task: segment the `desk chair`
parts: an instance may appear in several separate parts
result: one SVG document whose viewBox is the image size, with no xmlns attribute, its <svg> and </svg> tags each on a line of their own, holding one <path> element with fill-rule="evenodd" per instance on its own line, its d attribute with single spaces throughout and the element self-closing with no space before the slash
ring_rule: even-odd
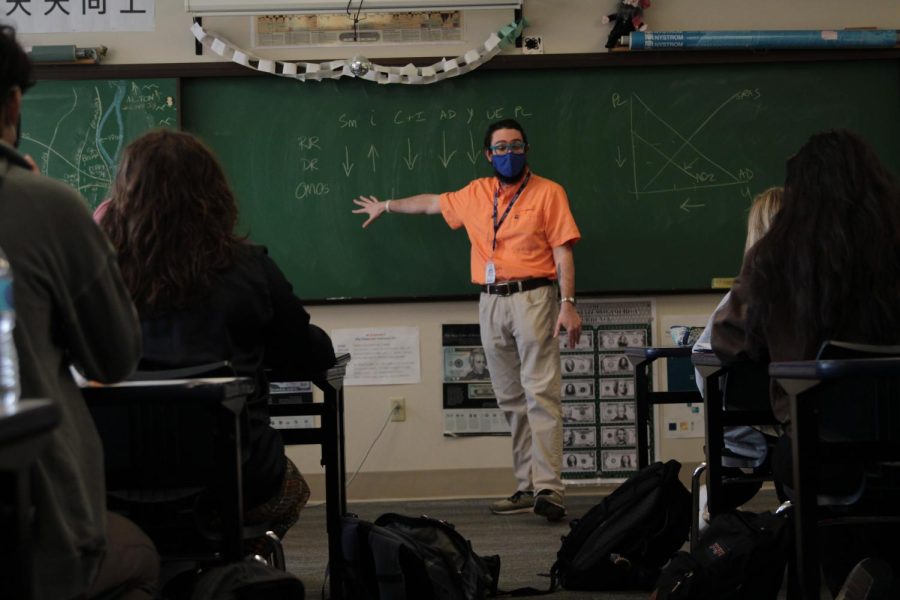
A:
<svg viewBox="0 0 900 600">
<path fill-rule="evenodd" d="M 723 459 L 725 427 L 777 425 L 770 403 L 769 377 L 766 364 L 746 362 L 723 364 L 713 353 L 695 353 L 692 357 L 692 362 L 705 378 L 704 411 L 706 434 L 705 450 L 706 460 L 692 474 L 692 495 L 695 501 L 691 537 L 691 548 L 695 547 L 699 537 L 700 486 L 699 482 L 703 472 L 707 473 L 707 505 L 711 519 L 731 507 L 725 502 L 728 487 L 733 489 L 737 486 L 761 486 L 763 481 L 773 479 L 769 468 L 760 468 L 758 461 L 731 456 L 727 461 Z M 742 473 L 739 469 L 754 469 L 753 473 Z"/>
<path fill-rule="evenodd" d="M 204 364 L 161 370 L 149 370 L 137 371 L 130 377 L 128 381 L 150 381 L 192 379 L 205 379 L 237 376 L 234 368 L 229 361 L 223 360 Z M 285 570 L 285 562 L 283 548 L 280 540 L 266 523 L 251 525 L 243 524 L 242 539 L 246 540 L 260 538 L 265 540 L 267 545 L 266 560 L 273 566 L 281 570 Z M 208 538 L 221 541 L 222 535 L 214 530 L 205 530 L 204 535 Z"/>
<path fill-rule="evenodd" d="M 243 502 L 241 482 L 241 418 L 247 398 L 253 393 L 254 382 L 247 378 L 232 378 L 137 381 L 82 390 L 104 444 L 108 508 L 133 520 L 154 540 L 163 561 L 161 585 L 179 573 L 200 566 L 240 560 L 243 556 L 243 541 L 249 535 L 243 524 Z"/>
<path fill-rule="evenodd" d="M 634 367 L 635 375 L 636 434 L 638 468 L 643 469 L 651 463 L 652 427 L 652 409 L 654 405 L 698 403 L 703 399 L 697 391 L 651 391 L 649 371 L 653 363 L 659 359 L 678 358 L 686 358 L 691 356 L 691 346 L 681 346 L 677 347 L 629 347 L 624 349 L 626 356 Z"/>
<path fill-rule="evenodd" d="M 55 402 L 44 399 L 23 399 L 12 407 L 0 407 L 0 529 L 3 533 L 3 542 L 0 546 L 0 580 L 4 594 L 11 598 L 30 600 L 35 597 L 32 534 L 34 511 L 31 495 L 30 473 L 34 462 L 45 447 L 53 429 L 57 427 L 61 418 L 61 411 Z"/>
<path fill-rule="evenodd" d="M 326 527 L 328 539 L 329 579 L 330 598 L 345 598 L 344 581 L 344 568 L 341 541 L 342 519 L 347 514 L 345 448 L 343 380 L 350 360 L 349 353 L 338 356 L 328 365 L 320 365 L 322 370 L 311 373 L 309 377 L 313 384 L 323 391 L 323 402 L 292 405 L 290 411 L 285 413 L 300 416 L 318 416 L 320 421 L 319 426 L 311 429 L 281 429 L 284 444 L 316 444 L 321 446 L 321 463 L 325 470 L 326 514 Z"/>
<path fill-rule="evenodd" d="M 834 527 L 846 525 L 900 525 L 900 506 L 889 494 L 897 492 L 890 462 L 900 460 L 900 347 L 868 346 L 827 341 L 820 351 L 818 360 L 774 363 L 769 364 L 769 373 L 789 395 L 791 416 L 790 448 L 793 477 L 786 488 L 794 503 L 796 569 L 799 594 L 802 599 L 818 599 L 820 594 L 820 527 Z M 856 475 L 860 488 L 834 490 L 830 480 L 819 477 L 819 469 L 832 469 L 837 463 L 845 477 L 839 478 L 846 482 Z M 833 358 L 842 355 L 856 358 Z"/>
</svg>

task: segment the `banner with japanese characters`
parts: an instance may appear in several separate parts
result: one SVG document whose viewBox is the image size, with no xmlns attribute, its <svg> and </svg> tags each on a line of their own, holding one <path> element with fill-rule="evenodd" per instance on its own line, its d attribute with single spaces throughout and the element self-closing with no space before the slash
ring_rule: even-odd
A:
<svg viewBox="0 0 900 600">
<path fill-rule="evenodd" d="M 155 0 L 4 0 L 0 6 L 0 23 L 14 26 L 19 33 L 114 32 L 139 31 L 155 31 Z"/>
</svg>

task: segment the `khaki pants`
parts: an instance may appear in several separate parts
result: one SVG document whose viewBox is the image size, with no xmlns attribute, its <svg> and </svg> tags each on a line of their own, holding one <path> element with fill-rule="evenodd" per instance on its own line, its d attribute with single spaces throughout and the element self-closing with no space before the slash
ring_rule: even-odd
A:
<svg viewBox="0 0 900 600">
<path fill-rule="evenodd" d="M 480 330 L 492 384 L 500 407 L 504 412 L 511 428 L 514 471 L 519 491 L 553 490 L 563 495 L 564 487 L 561 480 L 562 446 L 561 383 L 559 340 L 552 335 L 559 311 L 556 286 L 549 285 L 508 296 L 481 294 L 479 308 Z"/>
</svg>

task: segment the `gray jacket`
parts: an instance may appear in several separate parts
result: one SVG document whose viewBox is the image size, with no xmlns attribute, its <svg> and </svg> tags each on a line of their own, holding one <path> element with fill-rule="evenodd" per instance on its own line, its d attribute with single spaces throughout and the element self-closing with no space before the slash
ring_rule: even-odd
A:
<svg viewBox="0 0 900 600">
<path fill-rule="evenodd" d="M 120 275 L 112 247 L 92 219 L 85 201 L 67 185 L 32 172 L 20 154 L 9 145 L 0 141 L 0 244 L 12 265 L 17 323 L 14 334 L 20 363 L 22 398 L 49 398 L 59 404 L 62 418 L 32 470 L 31 492 L 37 510 L 32 525 L 38 598 L 69 598 L 83 593 L 94 578 L 105 548 L 105 496 L 102 447 L 93 422 L 69 369 L 74 364 L 90 379 L 109 383 L 129 376 L 140 356 L 140 332 L 136 314 Z"/>
</svg>

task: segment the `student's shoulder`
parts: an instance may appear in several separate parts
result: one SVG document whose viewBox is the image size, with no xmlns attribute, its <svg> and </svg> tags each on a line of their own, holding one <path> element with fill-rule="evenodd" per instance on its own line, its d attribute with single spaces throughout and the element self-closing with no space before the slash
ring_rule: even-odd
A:
<svg viewBox="0 0 900 600">
<path fill-rule="evenodd" d="M 234 261 L 237 265 L 256 270 L 265 270 L 269 265 L 274 263 L 269 256 L 267 247 L 244 240 L 235 244 L 233 248 L 234 257 Z"/>
<path fill-rule="evenodd" d="M 245 240 L 235 245 L 234 252 L 234 262 L 238 269 L 247 272 L 251 272 L 263 277 L 268 280 L 276 279 L 280 280 L 285 277 L 276 263 L 269 254 L 268 248 L 263 245 L 253 243 Z"/>
<path fill-rule="evenodd" d="M 16 213 L 24 218 L 29 214 L 46 220 L 48 226 L 55 225 L 58 229 L 77 230 L 82 223 L 92 221 L 88 203 L 78 192 L 64 183 L 21 167 L 13 167 L 6 174 L 6 178 L 0 193 L 10 202 L 15 204 Z"/>
</svg>

